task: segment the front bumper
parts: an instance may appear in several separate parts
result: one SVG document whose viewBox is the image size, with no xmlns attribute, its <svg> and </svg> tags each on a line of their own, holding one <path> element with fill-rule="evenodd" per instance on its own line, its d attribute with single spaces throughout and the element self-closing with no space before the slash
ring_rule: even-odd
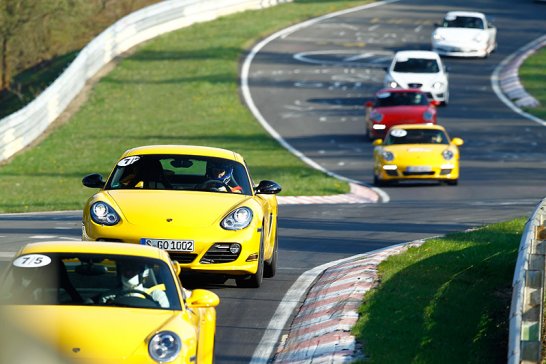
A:
<svg viewBox="0 0 546 364">
<path fill-rule="evenodd" d="M 412 165 L 412 166 L 392 164 L 384 164 L 376 167 L 375 174 L 379 180 L 386 181 L 413 180 L 455 180 L 459 178 L 459 168 L 457 164 L 453 163 L 444 163 L 446 164 L 433 166 L 428 165 L 424 166 L 420 166 Z"/>
<path fill-rule="evenodd" d="M 137 226 L 131 226 L 127 223 L 114 226 L 107 226 L 97 225 L 92 220 L 83 221 L 82 228 L 82 239 L 90 241 L 108 241 L 139 244 L 141 238 L 155 239 L 194 240 L 194 252 L 186 252 L 168 251 L 172 259 L 179 262 L 182 270 L 204 272 L 237 276 L 238 275 L 255 274 L 257 270 L 261 236 L 261 227 L 251 225 L 244 230 L 231 231 L 218 228 L 157 229 L 153 231 Z M 239 253 L 235 254 L 231 253 L 228 247 L 232 244 L 240 244 L 241 248 Z"/>
</svg>

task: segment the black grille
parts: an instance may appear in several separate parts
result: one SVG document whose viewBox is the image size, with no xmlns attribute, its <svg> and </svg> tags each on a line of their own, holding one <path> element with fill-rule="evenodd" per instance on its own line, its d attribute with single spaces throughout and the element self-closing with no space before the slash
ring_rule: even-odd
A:
<svg viewBox="0 0 546 364">
<path fill-rule="evenodd" d="M 206 264 L 227 263 L 235 261 L 239 257 L 239 253 L 234 254 L 230 252 L 229 247 L 230 244 L 216 244 L 211 247 L 201 259 L 200 263 Z"/>
<path fill-rule="evenodd" d="M 174 260 L 177 261 L 182 264 L 187 264 L 193 262 L 197 256 L 197 254 L 182 253 L 176 252 L 169 252 L 170 257 Z"/>
<path fill-rule="evenodd" d="M 429 171 L 431 172 L 403 172 L 404 176 L 432 176 L 434 175 L 434 171 Z"/>
<path fill-rule="evenodd" d="M 410 83 L 407 85 L 411 88 L 420 88 L 422 87 L 422 83 Z"/>
</svg>

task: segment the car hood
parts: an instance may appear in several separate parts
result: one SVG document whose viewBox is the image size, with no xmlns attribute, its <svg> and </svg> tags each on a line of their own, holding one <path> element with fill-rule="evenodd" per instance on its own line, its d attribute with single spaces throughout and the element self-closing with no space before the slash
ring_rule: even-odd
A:
<svg viewBox="0 0 546 364">
<path fill-rule="evenodd" d="M 445 144 L 406 144 L 404 145 L 394 145 L 386 146 L 385 149 L 393 153 L 395 157 L 395 162 L 401 164 L 412 163 L 416 165 L 436 163 L 445 163 L 444 159 L 441 152 L 450 147 Z"/>
<path fill-rule="evenodd" d="M 97 363 L 104 363 L 121 362 L 143 349 L 147 338 L 168 323 L 176 314 L 172 311 L 166 310 L 107 307 L 72 306 L 7 306 L 5 312 L 17 328 L 57 350 L 61 356 L 79 361 Z"/>
<path fill-rule="evenodd" d="M 374 111 L 383 114 L 383 122 L 406 121 L 423 121 L 423 113 L 429 109 L 429 106 L 423 105 L 418 105 L 416 106 L 401 106 L 381 107 L 377 107 Z"/>
<path fill-rule="evenodd" d="M 106 191 L 129 223 L 136 225 L 144 225 L 161 226 L 167 219 L 171 219 L 168 226 L 189 227 L 204 227 L 215 225 L 228 213 L 234 208 L 251 198 L 250 196 L 240 194 L 188 191 L 144 190 L 111 190 Z"/>
<path fill-rule="evenodd" d="M 449 42 L 462 43 L 466 42 L 471 41 L 477 36 L 481 33 L 486 32 L 482 29 L 460 28 L 437 28 L 435 31 L 437 35 L 441 36 L 445 41 Z"/>
</svg>

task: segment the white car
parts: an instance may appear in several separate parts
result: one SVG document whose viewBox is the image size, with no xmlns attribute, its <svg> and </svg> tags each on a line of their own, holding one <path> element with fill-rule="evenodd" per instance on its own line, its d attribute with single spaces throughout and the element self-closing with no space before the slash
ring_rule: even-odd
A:
<svg viewBox="0 0 546 364">
<path fill-rule="evenodd" d="M 440 57 L 436 52 L 428 51 L 413 51 L 408 50 L 396 52 L 390 66 L 385 69 L 387 72 L 384 79 L 384 86 L 390 88 L 415 88 L 425 92 L 428 98 L 445 105 L 449 102 L 448 77 L 448 73 Z"/>
<path fill-rule="evenodd" d="M 480 57 L 484 58 L 494 51 L 497 45 L 496 40 L 497 29 L 486 17 L 483 13 L 462 11 L 451 11 L 446 14 L 441 24 L 437 24 L 438 27 L 432 32 L 432 50 L 441 55 L 459 57 Z"/>
</svg>

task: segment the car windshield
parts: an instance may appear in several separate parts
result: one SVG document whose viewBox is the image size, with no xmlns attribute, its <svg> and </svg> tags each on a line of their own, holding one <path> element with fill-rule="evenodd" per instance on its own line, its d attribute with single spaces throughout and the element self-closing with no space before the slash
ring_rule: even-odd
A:
<svg viewBox="0 0 546 364">
<path fill-rule="evenodd" d="M 242 164 L 232 160 L 210 157 L 182 155 L 167 155 L 137 155 L 124 158 L 118 162 L 105 187 L 106 190 L 123 189 L 183 190 L 204 191 L 212 192 L 239 193 L 247 195 L 252 195 L 251 179 L 249 177 L 246 169 Z"/>
<path fill-rule="evenodd" d="M 452 28 L 466 28 L 481 29 L 485 29 L 484 25 L 483 20 L 477 17 L 465 16 L 458 16 L 454 17 L 445 18 L 442 25 L 443 27 Z"/>
<path fill-rule="evenodd" d="M 440 71 L 440 67 L 435 59 L 421 58 L 408 58 L 406 59 L 401 59 L 397 60 L 393 68 L 394 72 L 407 73 L 437 73 Z"/>
<path fill-rule="evenodd" d="M 378 94 L 376 98 L 375 107 L 405 106 L 418 105 L 428 105 L 429 102 L 425 94 L 418 92 L 386 92 Z"/>
<path fill-rule="evenodd" d="M 0 300 L 1 304 L 20 305 L 62 305 L 111 306 L 158 309 L 182 310 L 176 284 L 167 263 L 157 259 L 119 255 L 61 253 L 25 254 L 16 258 L 3 274 L 0 290 Z"/>
<path fill-rule="evenodd" d="M 449 140 L 446 134 L 442 130 L 432 129 L 398 129 L 391 129 L 384 142 L 383 145 L 406 144 L 449 144 Z"/>
</svg>

